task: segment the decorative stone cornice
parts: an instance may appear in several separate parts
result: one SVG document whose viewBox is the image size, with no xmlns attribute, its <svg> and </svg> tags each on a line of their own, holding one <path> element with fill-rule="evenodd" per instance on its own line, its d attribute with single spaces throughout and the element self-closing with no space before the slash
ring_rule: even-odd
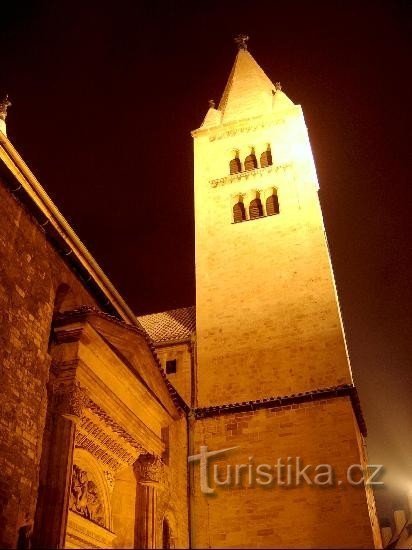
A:
<svg viewBox="0 0 412 550">
<path fill-rule="evenodd" d="M 88 407 L 100 420 L 114 432 L 121 437 L 140 453 L 145 452 L 144 447 L 137 441 L 121 426 L 114 420 L 102 409 L 95 403 L 91 400 L 89 400 Z"/>
<path fill-rule="evenodd" d="M 115 432 L 111 428 L 88 409 L 87 409 L 77 426 L 76 430 L 75 443 L 76 447 L 82 448 L 88 451 L 94 456 L 107 468 L 114 472 L 125 466 L 130 466 L 134 464 L 140 452 L 144 451 L 143 447 L 137 448 L 133 446 L 121 436 Z"/>
<path fill-rule="evenodd" d="M 331 399 L 342 397 L 349 397 L 362 435 L 366 436 L 367 432 L 366 425 L 361 408 L 357 390 L 352 384 L 345 384 L 336 386 L 284 396 L 271 397 L 242 402 L 225 404 L 202 408 L 193 409 L 195 419 L 200 419 L 238 412 L 242 412 L 263 409 L 267 409 L 289 407 L 300 403 Z"/>
<path fill-rule="evenodd" d="M 136 463 L 136 467 L 138 474 L 140 483 L 148 485 L 158 484 L 162 482 L 164 478 L 164 465 L 161 459 L 157 456 L 150 454 L 146 453 L 139 456 L 139 458 Z"/>
<path fill-rule="evenodd" d="M 294 105 L 286 112 L 282 112 L 282 114 L 277 114 L 273 113 L 271 117 L 266 115 L 248 118 L 238 121 L 211 127 L 201 127 L 191 132 L 192 137 L 196 137 L 199 135 L 208 135 L 210 142 L 231 137 L 237 135 L 257 131 L 286 123 L 286 113 L 288 114 L 293 110 L 297 110 L 301 109 L 299 105 Z"/>
<path fill-rule="evenodd" d="M 247 171 L 243 171 L 238 173 L 229 175 L 219 179 L 210 180 L 210 184 L 212 188 L 232 183 L 236 181 L 252 179 L 269 174 L 290 168 L 292 164 L 288 163 L 281 165 L 272 165 L 265 167 Z"/>
</svg>

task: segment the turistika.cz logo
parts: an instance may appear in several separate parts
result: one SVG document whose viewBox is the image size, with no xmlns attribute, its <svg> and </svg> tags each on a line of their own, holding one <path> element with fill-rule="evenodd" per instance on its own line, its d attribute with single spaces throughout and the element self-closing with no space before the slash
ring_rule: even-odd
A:
<svg viewBox="0 0 412 550">
<path fill-rule="evenodd" d="M 239 448 L 239 446 L 211 451 L 205 446 L 200 446 L 199 453 L 188 457 L 188 463 L 200 463 L 200 489 L 203 494 L 214 494 L 217 487 L 233 487 L 241 488 L 257 486 L 264 487 L 276 487 L 285 488 L 306 485 L 318 487 L 350 485 L 356 487 L 362 487 L 366 485 L 383 485 L 381 478 L 383 474 L 383 465 L 368 465 L 367 469 L 358 463 L 347 466 L 345 479 L 337 479 L 334 467 L 329 464 L 305 464 L 302 458 L 298 456 L 294 457 L 277 458 L 273 464 L 261 463 L 256 463 L 253 456 L 248 457 L 248 462 L 240 464 L 228 464 L 224 466 L 210 462 L 214 458 Z"/>
</svg>

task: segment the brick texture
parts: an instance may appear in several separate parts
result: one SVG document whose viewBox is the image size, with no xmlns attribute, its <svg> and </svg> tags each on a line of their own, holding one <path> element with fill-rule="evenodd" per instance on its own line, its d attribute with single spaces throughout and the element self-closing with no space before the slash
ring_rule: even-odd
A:
<svg viewBox="0 0 412 550">
<path fill-rule="evenodd" d="M 12 547 L 16 544 L 17 529 L 24 521 L 24 517 L 27 512 L 33 517 L 37 494 L 39 463 L 42 449 L 42 439 L 47 401 L 46 386 L 49 374 L 50 360 L 48 353 L 48 345 L 52 315 L 56 293 L 62 283 L 70 288 L 62 307 L 67 310 L 80 305 L 95 305 L 94 300 L 47 241 L 40 227 L 0 182 L 0 366 L 1 370 L 0 453 L 0 547 Z"/>
<path fill-rule="evenodd" d="M 247 471 L 243 476 L 242 487 L 217 487 L 213 496 L 200 493 L 199 464 L 191 465 L 191 470 L 194 525 L 193 530 L 193 547 L 280 548 L 372 548 L 374 543 L 364 486 L 352 487 L 346 481 L 346 472 L 349 465 L 359 463 L 360 452 L 357 427 L 349 398 L 343 397 L 293 406 L 225 415 L 199 420 L 194 424 L 193 447 L 198 453 L 199 445 L 207 445 L 209 450 L 239 447 L 211 461 L 211 465 L 218 464 L 220 479 L 225 480 L 227 464 L 275 464 L 279 457 L 287 464 L 288 457 L 300 457 L 305 465 L 329 464 L 333 467 L 336 479 L 345 481 L 341 486 L 325 487 L 302 485 L 291 487 L 248 485 Z M 211 469 L 209 478 L 213 480 Z"/>
</svg>

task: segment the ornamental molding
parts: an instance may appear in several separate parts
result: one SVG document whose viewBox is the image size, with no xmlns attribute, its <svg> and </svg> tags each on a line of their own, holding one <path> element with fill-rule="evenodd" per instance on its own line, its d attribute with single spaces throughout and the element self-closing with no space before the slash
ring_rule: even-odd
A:
<svg viewBox="0 0 412 550">
<path fill-rule="evenodd" d="M 228 138 L 241 134 L 246 134 L 251 132 L 258 131 L 262 130 L 262 129 L 281 125 L 286 123 L 286 119 L 283 115 L 282 117 L 273 118 L 264 120 L 257 120 L 251 119 L 244 121 L 242 125 L 237 127 L 233 127 L 222 131 L 216 130 L 213 134 L 209 136 L 209 141 L 211 142 L 223 139 Z"/>
<path fill-rule="evenodd" d="M 281 116 L 274 113 L 248 118 L 238 121 L 232 121 L 211 127 L 201 127 L 191 132 L 192 136 L 196 137 L 201 135 L 205 135 L 209 137 L 209 141 L 213 141 L 223 139 L 244 133 L 259 131 L 264 128 L 285 124 L 290 116 L 291 112 L 301 108 L 297 105 L 296 105 L 282 112 Z"/>
<path fill-rule="evenodd" d="M 229 175 L 221 178 L 210 180 L 210 184 L 212 188 L 225 185 L 242 180 L 255 179 L 269 174 L 276 173 L 275 174 L 281 171 L 285 171 L 293 166 L 290 162 L 282 165 L 272 165 L 265 167 L 247 171 L 243 171 L 238 173 Z"/>
<path fill-rule="evenodd" d="M 96 414 L 95 410 L 97 406 L 89 399 L 88 408 L 84 412 L 83 416 L 76 428 L 75 442 L 75 446 L 88 451 L 102 464 L 107 472 L 106 478 L 109 479 L 110 472 L 114 472 L 126 466 L 130 466 L 134 464 L 140 454 L 146 452 L 143 446 L 136 441 L 122 428 L 113 420 L 109 421 L 109 417 L 106 413 L 104 416 Z"/>
<path fill-rule="evenodd" d="M 115 472 L 122 467 L 132 465 L 136 460 L 140 453 L 127 442 L 98 421 L 99 420 L 86 413 L 77 426 L 75 440 L 75 446 L 84 449 L 88 451 L 105 466 Z"/>
<path fill-rule="evenodd" d="M 133 447 L 138 454 L 147 452 L 144 446 L 139 442 L 120 425 L 107 413 L 94 402 L 90 399 L 89 402 L 88 409 L 101 421 L 103 425 L 109 428 L 116 434 L 123 439 L 132 447 Z"/>
</svg>

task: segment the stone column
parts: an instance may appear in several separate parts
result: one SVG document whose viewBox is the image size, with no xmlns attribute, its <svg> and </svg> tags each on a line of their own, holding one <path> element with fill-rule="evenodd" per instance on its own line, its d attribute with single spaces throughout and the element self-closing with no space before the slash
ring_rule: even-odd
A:
<svg viewBox="0 0 412 550">
<path fill-rule="evenodd" d="M 158 522 L 157 511 L 157 504 L 158 492 L 160 488 L 163 474 L 163 463 L 159 457 L 149 454 L 142 454 L 135 464 L 138 483 L 137 492 L 136 537 L 135 546 L 139 548 L 150 549 L 158 548 L 157 533 Z"/>
<path fill-rule="evenodd" d="M 88 399 L 84 389 L 76 382 L 57 385 L 55 382 L 51 388 L 50 403 L 51 408 L 50 415 L 50 442 L 47 455 L 46 476 L 40 488 L 33 541 L 35 547 L 42 548 L 63 548 L 65 540 L 72 468 L 75 432 L 77 421 L 81 418 L 83 407 L 87 405 Z"/>
</svg>

